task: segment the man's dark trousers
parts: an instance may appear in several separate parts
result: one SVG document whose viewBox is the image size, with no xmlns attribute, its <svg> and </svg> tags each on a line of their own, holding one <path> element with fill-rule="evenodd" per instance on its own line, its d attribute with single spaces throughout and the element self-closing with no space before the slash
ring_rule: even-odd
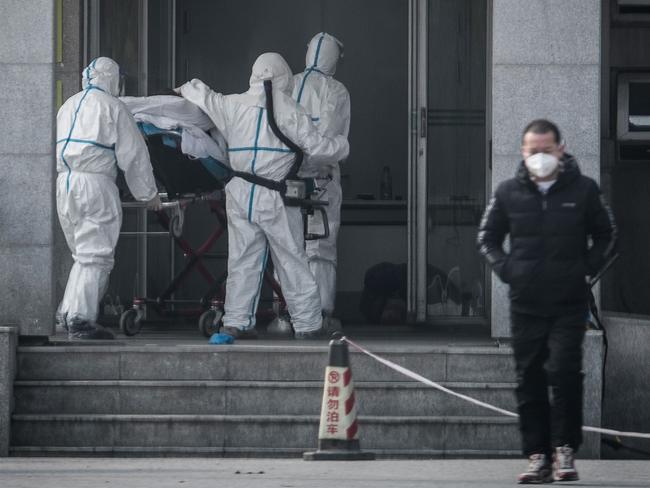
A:
<svg viewBox="0 0 650 488">
<path fill-rule="evenodd" d="M 570 445 L 576 452 L 582 441 L 583 400 L 582 346 L 586 330 L 587 314 L 586 307 L 584 311 L 548 317 L 533 315 L 512 311 L 511 318 L 513 345 L 517 376 L 516 392 L 524 455 L 529 456 L 535 453 L 552 454 L 552 447 Z M 553 401 L 549 401 L 548 387 L 550 387 Z"/>
</svg>

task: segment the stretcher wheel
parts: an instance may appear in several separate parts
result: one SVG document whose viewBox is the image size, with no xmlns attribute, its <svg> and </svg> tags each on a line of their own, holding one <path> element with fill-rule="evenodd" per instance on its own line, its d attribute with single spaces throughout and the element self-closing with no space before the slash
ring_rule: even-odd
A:
<svg viewBox="0 0 650 488">
<path fill-rule="evenodd" d="M 180 238 L 182 234 L 182 225 L 180 217 L 178 215 L 174 215 L 171 219 L 170 224 L 170 229 L 173 236 L 177 238 Z"/>
<path fill-rule="evenodd" d="M 139 333 L 141 328 L 141 322 L 138 318 L 138 312 L 133 309 L 129 309 L 121 314 L 119 323 L 121 331 L 127 336 L 133 336 Z"/>
<path fill-rule="evenodd" d="M 199 330 L 205 337 L 209 338 L 214 334 L 218 332 L 222 324 L 221 320 L 223 316 L 223 311 L 211 309 L 206 311 L 200 316 L 198 324 L 199 326 Z"/>
</svg>

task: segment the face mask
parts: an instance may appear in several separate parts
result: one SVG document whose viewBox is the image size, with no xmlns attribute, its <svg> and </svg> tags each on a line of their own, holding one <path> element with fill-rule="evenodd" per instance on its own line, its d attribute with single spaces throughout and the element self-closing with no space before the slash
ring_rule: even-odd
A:
<svg viewBox="0 0 650 488">
<path fill-rule="evenodd" d="M 545 153 L 537 153 L 525 159 L 525 165 L 532 176 L 539 178 L 545 178 L 554 172 L 557 168 L 559 164 L 559 160 L 553 155 Z"/>
</svg>

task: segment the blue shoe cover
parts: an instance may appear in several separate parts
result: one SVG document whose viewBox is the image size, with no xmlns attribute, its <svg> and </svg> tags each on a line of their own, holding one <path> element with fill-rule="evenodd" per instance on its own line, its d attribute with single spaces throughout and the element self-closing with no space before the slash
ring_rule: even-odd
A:
<svg viewBox="0 0 650 488">
<path fill-rule="evenodd" d="M 216 345 L 225 344 L 232 344 L 234 343 L 234 339 L 232 335 L 220 333 L 216 333 L 211 336 L 209 340 L 209 344 L 218 344 Z"/>
</svg>

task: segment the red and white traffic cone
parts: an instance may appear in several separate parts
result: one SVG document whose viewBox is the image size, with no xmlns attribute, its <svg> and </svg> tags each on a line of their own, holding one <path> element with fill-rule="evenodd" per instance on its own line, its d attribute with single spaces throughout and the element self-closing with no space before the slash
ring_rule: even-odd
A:
<svg viewBox="0 0 650 488">
<path fill-rule="evenodd" d="M 347 343 L 343 340 L 335 339 L 330 341 L 329 360 L 325 374 L 324 391 L 321 412 L 318 443 L 318 450 L 314 452 L 307 452 L 302 455 L 305 460 L 371 460 L 375 458 L 374 453 L 361 451 L 359 442 L 357 412 L 351 369 L 349 363 L 349 355 Z"/>
</svg>

